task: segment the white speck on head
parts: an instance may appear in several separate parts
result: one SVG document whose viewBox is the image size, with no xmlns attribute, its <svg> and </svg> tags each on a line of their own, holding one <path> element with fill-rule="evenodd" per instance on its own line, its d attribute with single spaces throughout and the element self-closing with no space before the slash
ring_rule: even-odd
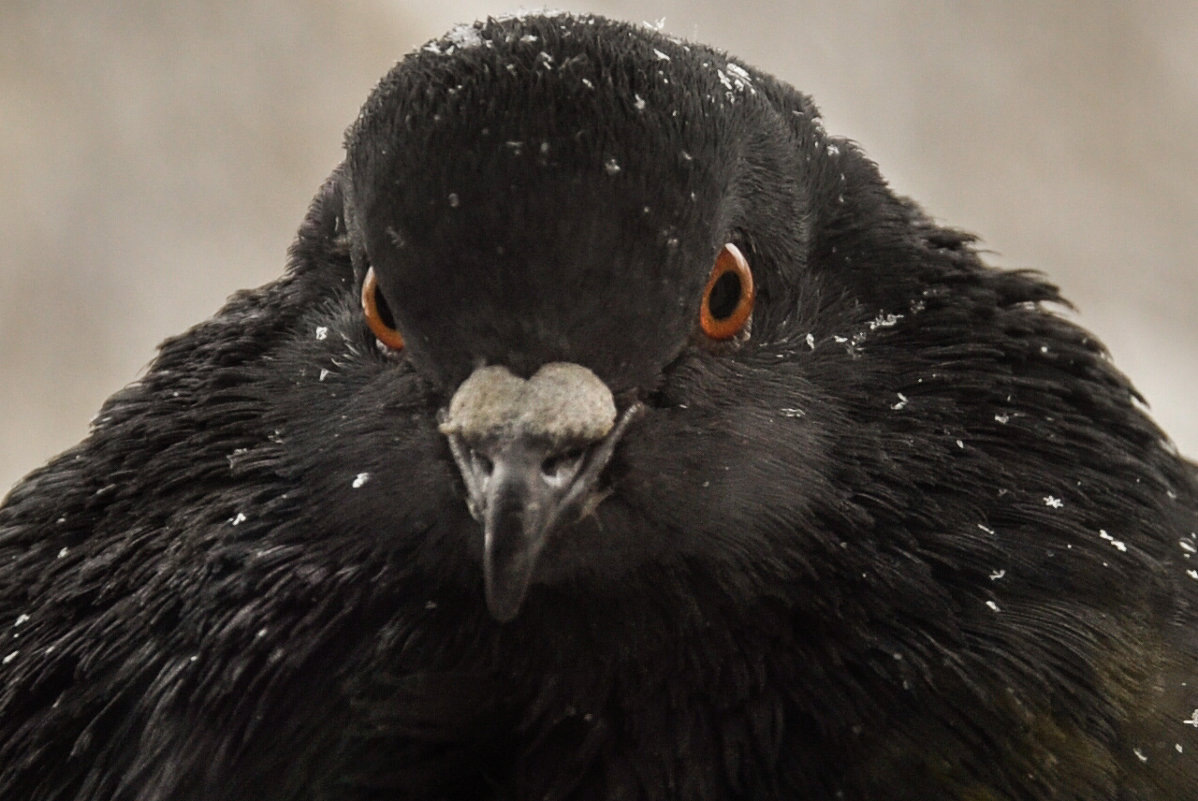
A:
<svg viewBox="0 0 1198 801">
<path fill-rule="evenodd" d="M 829 143 L 826 147 L 826 151 L 827 155 L 834 157 L 839 155 L 839 148 L 836 144 Z"/>
<path fill-rule="evenodd" d="M 1005 424 L 1009 422 L 1010 416 L 1006 414 L 1001 414 L 1001 413 L 994 416 L 995 421 L 1001 424 Z"/>
<path fill-rule="evenodd" d="M 63 558 L 68 555 L 69 550 L 66 546 L 60 549 L 57 555 L 59 559 Z"/>
<path fill-rule="evenodd" d="M 609 158 L 604 164 L 604 169 L 607 174 L 613 176 L 619 173 L 621 169 L 620 165 L 615 158 Z"/>
<path fill-rule="evenodd" d="M 1004 569 L 1001 569 L 993 571 L 989 574 L 989 580 L 994 581 L 1001 579 L 1005 576 L 1006 570 Z"/>
<path fill-rule="evenodd" d="M 1198 570 L 1191 569 L 1187 569 L 1185 573 L 1193 579 L 1198 580 Z"/>
<path fill-rule="evenodd" d="M 902 410 L 908 405 L 908 398 L 902 393 L 896 393 L 899 400 L 895 403 L 891 404 L 890 407 L 893 410 Z"/>
<path fill-rule="evenodd" d="M 1183 724 L 1196 728 L 1198 728 L 1198 708 L 1194 709 L 1189 718 L 1182 721 Z"/>
<path fill-rule="evenodd" d="M 6 665 L 12 662 L 19 654 L 19 650 L 17 651 L 13 651 L 3 658 L 2 663 Z"/>
<path fill-rule="evenodd" d="M 634 108 L 639 111 L 644 109 L 646 106 L 646 101 L 638 94 L 634 94 Z"/>
<path fill-rule="evenodd" d="M 328 334 L 328 326 L 317 326 L 315 330 L 315 335 L 316 339 L 322 341 L 326 339 Z"/>
<path fill-rule="evenodd" d="M 198 661 L 198 655 L 193 655 L 191 656 L 190 656 L 188 661 L 194 663 L 194 662 Z"/>
<path fill-rule="evenodd" d="M 1198 552 L 1198 548 L 1192 540 L 1185 538 L 1178 540 L 1180 548 L 1188 554 L 1192 554 Z"/>
<path fill-rule="evenodd" d="M 231 525 L 236 526 L 247 520 L 246 514 L 239 512 L 233 517 L 229 521 Z"/>
<path fill-rule="evenodd" d="M 993 536 L 995 533 L 995 531 L 983 524 L 980 523 L 976 525 L 979 529 L 988 534 Z"/>
<path fill-rule="evenodd" d="M 265 636 L 268 632 L 268 628 L 262 627 L 256 634 L 256 638 L 261 638 Z"/>
<path fill-rule="evenodd" d="M 451 208 L 455 208 L 459 207 L 460 203 L 460 199 L 457 193 L 450 193 L 447 197 L 448 204 Z"/>
<path fill-rule="evenodd" d="M 504 146 L 510 149 L 514 155 L 520 155 L 523 149 L 524 143 L 523 141 L 508 140 L 504 142 Z"/>
<path fill-rule="evenodd" d="M 370 480 L 371 476 L 369 472 L 363 472 L 356 475 L 351 484 L 352 488 L 356 489 L 361 487 L 367 483 Z"/>
<path fill-rule="evenodd" d="M 653 30 L 660 31 L 664 30 L 665 20 L 665 16 L 653 22 L 643 21 L 642 25 Z"/>
<path fill-rule="evenodd" d="M 1043 501 L 1045 505 L 1051 508 L 1058 509 L 1063 508 L 1064 504 L 1062 500 L 1050 495 L 1044 497 Z"/>
<path fill-rule="evenodd" d="M 1000 611 L 999 607 L 995 601 L 991 600 L 987 600 L 985 603 L 988 608 L 995 612 L 999 612 Z"/>
<path fill-rule="evenodd" d="M 14 623 L 14 627 L 18 627 L 29 620 L 30 620 L 30 616 L 27 614 L 20 614 L 16 619 Z"/>
<path fill-rule="evenodd" d="M 460 49 L 467 49 L 477 47 L 483 45 L 484 41 L 480 33 L 480 30 L 472 24 L 460 24 L 451 29 L 444 39 L 454 46 Z"/>
<path fill-rule="evenodd" d="M 526 34 L 521 36 L 519 41 L 522 43 L 534 43 L 539 41 L 539 37 L 535 35 L 531 34 Z"/>
<path fill-rule="evenodd" d="M 956 439 L 955 442 L 958 448 L 963 449 L 965 448 L 965 445 L 961 439 Z"/>
<path fill-rule="evenodd" d="M 811 350 L 815 350 L 815 339 L 812 333 L 807 333 L 805 339 L 807 345 Z"/>
<path fill-rule="evenodd" d="M 318 380 L 323 382 L 331 372 L 327 369 L 322 368 L 319 373 Z"/>
<path fill-rule="evenodd" d="M 689 162 L 693 160 L 693 156 L 689 152 L 685 150 L 681 150 L 680 155 L 683 160 Z M 691 198 L 693 201 L 694 197 L 694 193 L 692 193 Z"/>
<path fill-rule="evenodd" d="M 427 600 L 424 606 L 425 609 L 430 611 L 434 610 L 438 608 L 437 602 L 432 600 Z"/>
<path fill-rule="evenodd" d="M 671 60 L 669 56 L 656 48 L 652 50 L 654 54 L 657 59 L 663 61 L 669 61 Z"/>
<path fill-rule="evenodd" d="M 581 83 L 589 89 L 593 89 L 594 85 L 592 81 L 586 78 L 582 78 Z"/>
<path fill-rule="evenodd" d="M 1133 752 L 1138 759 L 1145 764 L 1148 760 L 1148 757 L 1143 753 L 1141 749 L 1137 747 L 1138 748 L 1133 748 Z"/>
<path fill-rule="evenodd" d="M 1175 743 L 1175 750 L 1179 753 L 1183 753 L 1184 751 L 1182 744 L 1178 743 Z"/>
<path fill-rule="evenodd" d="M 800 418 L 805 416 L 806 414 L 804 410 L 797 408 L 789 407 L 780 409 L 781 414 L 786 417 L 793 418 Z"/>
</svg>

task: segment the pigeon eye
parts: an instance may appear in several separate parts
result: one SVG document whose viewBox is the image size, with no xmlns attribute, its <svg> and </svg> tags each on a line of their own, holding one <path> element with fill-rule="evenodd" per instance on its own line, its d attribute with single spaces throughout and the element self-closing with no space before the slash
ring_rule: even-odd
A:
<svg viewBox="0 0 1198 801">
<path fill-rule="evenodd" d="M 721 249 L 707 283 L 700 310 L 700 327 L 704 334 L 714 340 L 726 340 L 734 338 L 744 330 L 753 308 L 755 294 L 752 274 L 747 261 L 739 249 L 733 243 L 727 243 Z"/>
<path fill-rule="evenodd" d="M 362 290 L 362 304 L 367 324 L 379 341 L 385 346 L 395 351 L 403 349 L 404 341 L 395 324 L 393 316 L 378 286 L 373 266 L 368 271 L 364 280 Z"/>
</svg>

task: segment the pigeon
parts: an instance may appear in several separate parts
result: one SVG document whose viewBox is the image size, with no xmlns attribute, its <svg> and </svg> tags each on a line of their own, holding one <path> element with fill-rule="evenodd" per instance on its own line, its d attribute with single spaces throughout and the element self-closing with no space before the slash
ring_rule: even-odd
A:
<svg viewBox="0 0 1198 801">
<path fill-rule="evenodd" d="M 106 401 L 87 438 L 17 484 L 0 509 L 0 798 L 33 801 L 523 799 L 951 801 L 1183 801 L 1198 783 L 1198 468 L 1179 454 L 1096 338 L 1060 313 L 1066 302 L 1042 274 L 985 265 L 972 236 L 939 224 L 890 188 L 857 144 L 827 133 L 810 98 L 723 52 L 594 15 L 516 15 L 460 26 L 402 59 L 378 84 L 345 137 L 345 158 L 315 196 L 278 281 L 234 295 L 214 317 L 165 342 L 144 376 Z"/>
</svg>

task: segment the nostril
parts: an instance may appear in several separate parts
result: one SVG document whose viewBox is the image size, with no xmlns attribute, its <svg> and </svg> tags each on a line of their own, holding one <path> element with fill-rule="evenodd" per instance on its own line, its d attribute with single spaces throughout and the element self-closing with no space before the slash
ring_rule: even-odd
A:
<svg viewBox="0 0 1198 801">
<path fill-rule="evenodd" d="M 544 478 L 548 481 L 555 483 L 563 483 L 576 473 L 585 454 L 585 448 L 573 448 L 551 456 L 542 461 L 541 470 Z"/>
</svg>

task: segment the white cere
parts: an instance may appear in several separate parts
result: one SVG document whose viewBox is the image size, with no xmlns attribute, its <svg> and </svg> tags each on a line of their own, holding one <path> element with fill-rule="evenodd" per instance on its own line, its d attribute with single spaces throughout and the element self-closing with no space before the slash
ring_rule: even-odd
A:
<svg viewBox="0 0 1198 801">
<path fill-rule="evenodd" d="M 363 472 L 356 475 L 351 484 L 352 488 L 357 489 L 363 487 L 370 479 L 372 475 L 368 472 Z"/>
<path fill-rule="evenodd" d="M 1112 546 L 1123 552 L 1127 552 L 1127 547 L 1125 543 L 1116 539 L 1105 530 L 1100 530 L 1099 534 L 1102 539 L 1110 542 Z"/>
<path fill-rule="evenodd" d="M 326 339 L 328 334 L 328 326 L 317 326 L 315 329 L 315 336 L 318 341 L 322 341 Z"/>
<path fill-rule="evenodd" d="M 1044 497 L 1043 501 L 1045 505 L 1051 508 L 1058 509 L 1063 508 L 1064 502 L 1060 499 L 1050 495 Z"/>
</svg>

